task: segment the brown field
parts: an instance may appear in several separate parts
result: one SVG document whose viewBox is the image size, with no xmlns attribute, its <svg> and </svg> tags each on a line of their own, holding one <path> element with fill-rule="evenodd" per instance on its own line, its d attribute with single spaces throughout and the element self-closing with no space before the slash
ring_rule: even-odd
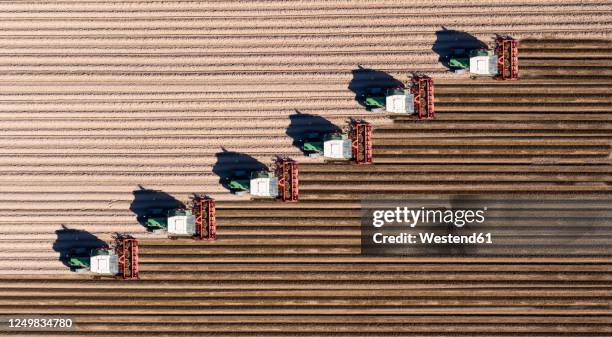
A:
<svg viewBox="0 0 612 337">
<path fill-rule="evenodd" d="M 498 6 L 495 1 L 351 1 L 4 1 L 0 3 L 0 293 L 0 315 L 23 314 L 72 315 L 82 336 L 134 335 L 159 336 L 601 336 L 612 335 L 612 228 L 602 228 L 599 236 L 578 241 L 573 252 L 551 249 L 549 255 L 534 255 L 535 245 L 495 257 L 439 258 L 366 257 L 359 254 L 360 199 L 369 194 L 412 193 L 537 192 L 571 197 L 604 196 L 612 194 L 612 4 L 608 1 L 551 1 L 509 0 Z M 505 82 L 449 74 L 436 53 L 454 44 L 438 32 L 443 27 L 468 33 L 489 44 L 497 33 L 507 33 L 520 40 L 520 81 Z M 91 276 L 72 274 L 57 258 L 67 247 L 108 240 L 113 232 L 129 232 L 141 240 L 141 281 L 93 280 Z M 353 166 L 308 159 L 292 144 L 292 135 L 312 124 L 326 130 L 343 126 L 349 117 L 364 118 L 374 124 L 374 165 Z M 214 242 L 174 241 L 146 232 L 135 216 L 148 207 L 186 202 L 193 193 L 207 193 L 218 200 L 218 240 Z M 289 155 L 300 162 L 300 203 L 294 204 L 254 201 L 232 195 L 219 184 L 219 174 L 234 167 L 268 165 L 276 154 Z M 354 89 L 406 79 L 415 71 L 427 73 L 436 79 L 436 120 L 425 121 L 368 112 L 355 101 Z M 26 335 L 60 336 L 69 333 L 32 331 Z M 83 231 L 77 235 L 63 235 L 62 226 Z M 2 325 L 0 335 L 13 333 Z M 375 70 L 364 74 L 357 66 Z"/>
</svg>

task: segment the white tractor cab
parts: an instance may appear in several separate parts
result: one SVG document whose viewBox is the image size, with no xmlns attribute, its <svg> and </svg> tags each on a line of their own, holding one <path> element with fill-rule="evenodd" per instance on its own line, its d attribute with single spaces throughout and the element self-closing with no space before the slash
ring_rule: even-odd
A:
<svg viewBox="0 0 612 337">
<path fill-rule="evenodd" d="M 265 171 L 259 171 L 251 173 L 250 186 L 250 191 L 251 195 L 255 197 L 272 198 L 276 198 L 278 195 L 278 179 L 273 172 Z"/>
<path fill-rule="evenodd" d="M 90 258 L 90 270 L 92 273 L 106 275 L 116 275 L 119 273 L 119 269 L 118 256 L 112 252 L 108 250 L 102 249 L 94 249 Z"/>
<path fill-rule="evenodd" d="M 476 50 L 471 53 L 469 61 L 469 73 L 477 75 L 494 76 L 498 74 L 497 57 L 492 50 Z"/>
<path fill-rule="evenodd" d="M 405 89 L 389 89 L 385 98 L 386 102 L 386 111 L 391 113 L 414 114 L 414 95 Z"/>
<path fill-rule="evenodd" d="M 327 158 L 335 159 L 348 160 L 352 159 L 352 140 L 349 138 L 348 133 L 332 133 L 324 136 L 323 147 L 323 156 Z"/>
<path fill-rule="evenodd" d="M 174 236 L 182 236 L 191 237 L 196 234 L 196 219 L 194 215 L 191 210 L 181 209 L 169 211 L 167 222 L 168 220 L 168 225 L 167 230 L 168 234 Z"/>
</svg>

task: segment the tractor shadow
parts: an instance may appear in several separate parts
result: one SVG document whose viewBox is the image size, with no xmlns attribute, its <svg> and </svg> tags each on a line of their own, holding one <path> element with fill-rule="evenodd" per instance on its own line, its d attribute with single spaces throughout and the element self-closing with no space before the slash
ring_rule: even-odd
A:
<svg viewBox="0 0 612 337">
<path fill-rule="evenodd" d="M 241 170 L 247 172 L 267 170 L 268 166 L 251 156 L 243 153 L 233 151 L 229 151 L 222 147 L 222 151 L 215 154 L 217 159 L 212 169 L 213 173 L 219 176 L 219 182 L 223 187 L 229 191 L 231 191 L 230 187 L 228 184 L 228 180 L 236 170 Z"/>
<path fill-rule="evenodd" d="M 453 49 L 462 49 L 469 50 L 487 48 L 487 44 L 477 38 L 471 34 L 461 31 L 447 29 L 445 26 L 440 30 L 436 31 L 436 40 L 431 49 L 439 56 L 438 61 L 449 70 L 453 70 L 449 63 L 450 59 L 453 54 Z"/>
<path fill-rule="evenodd" d="M 107 243 L 96 236 L 84 230 L 71 229 L 62 224 L 61 229 L 55 230 L 56 236 L 56 240 L 52 247 L 55 252 L 59 253 L 59 260 L 67 267 L 69 267 L 68 261 L 69 255 L 88 255 L 91 249 L 97 248 L 106 247 Z"/>
<path fill-rule="evenodd" d="M 399 87 L 404 88 L 405 86 L 402 82 L 386 72 L 378 70 L 358 66 L 358 68 L 352 71 L 352 78 L 347 88 L 355 94 L 355 99 L 361 106 L 365 106 L 365 98 L 364 96 L 368 88 L 392 88 Z"/>
<path fill-rule="evenodd" d="M 296 110 L 296 113 L 289 116 L 290 122 L 286 131 L 286 133 L 292 140 L 292 144 L 299 149 L 305 154 L 302 147 L 304 140 L 308 134 L 313 133 L 323 134 L 341 132 L 340 128 L 325 118 L 317 115 L 308 114 L 302 113 Z"/>
<path fill-rule="evenodd" d="M 133 191 L 133 200 L 130 205 L 130 209 L 135 215 L 139 223 L 144 226 L 146 225 L 146 218 L 149 212 L 154 209 L 165 210 L 184 208 L 185 204 L 172 196 L 166 192 L 145 188 L 138 184 L 139 189 Z"/>
</svg>

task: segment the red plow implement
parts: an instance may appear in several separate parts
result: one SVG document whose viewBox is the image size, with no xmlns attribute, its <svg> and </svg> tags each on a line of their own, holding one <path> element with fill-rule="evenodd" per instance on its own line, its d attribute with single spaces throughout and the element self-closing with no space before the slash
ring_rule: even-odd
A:
<svg viewBox="0 0 612 337">
<path fill-rule="evenodd" d="M 419 119 L 433 119 L 434 115 L 434 94 L 433 79 L 427 76 L 414 76 L 412 79 L 411 92 L 414 96 L 414 109 L 417 114 Z"/>
<path fill-rule="evenodd" d="M 115 252 L 118 256 L 119 274 L 125 280 L 135 280 L 139 279 L 138 258 L 138 243 L 136 239 L 129 236 L 120 235 L 115 238 Z"/>
<path fill-rule="evenodd" d="M 206 240 L 216 240 L 216 204 L 214 199 L 206 197 L 198 196 L 193 199 L 193 207 L 192 211 L 195 216 L 195 226 L 196 232 L 193 239 Z"/>
<path fill-rule="evenodd" d="M 353 162 L 356 164 L 368 164 L 372 163 L 372 124 L 362 121 L 353 121 L 351 124 L 350 134 L 352 151 L 353 157 Z"/>
<path fill-rule="evenodd" d="M 518 41 L 508 37 L 499 37 L 497 40 L 496 54 L 498 57 L 497 63 L 498 67 L 498 74 L 496 79 L 505 80 L 514 80 L 518 79 Z"/>
<path fill-rule="evenodd" d="M 279 198 L 284 202 L 297 202 L 299 193 L 298 182 L 298 166 L 296 161 L 288 158 L 279 158 L 276 162 L 276 171 L 275 173 L 278 179 Z"/>
</svg>

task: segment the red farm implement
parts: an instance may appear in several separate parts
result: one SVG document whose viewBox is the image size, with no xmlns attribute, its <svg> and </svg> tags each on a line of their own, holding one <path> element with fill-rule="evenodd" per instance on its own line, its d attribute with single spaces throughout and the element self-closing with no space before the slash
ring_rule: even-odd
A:
<svg viewBox="0 0 612 337">
<path fill-rule="evenodd" d="M 497 55 L 498 75 L 494 78 L 502 80 L 514 80 L 518 79 L 518 41 L 509 37 L 499 37 L 497 40 L 497 44 L 495 53 Z"/>
<path fill-rule="evenodd" d="M 414 96 L 414 109 L 419 119 L 432 119 L 434 116 L 434 92 L 433 79 L 427 76 L 419 75 L 412 77 L 411 83 L 411 92 Z"/>
<path fill-rule="evenodd" d="M 372 125 L 364 121 L 352 121 L 350 127 L 349 135 L 351 140 L 351 145 L 353 157 L 353 162 L 356 164 L 368 164 L 372 163 Z"/>
<path fill-rule="evenodd" d="M 193 205 L 192 212 L 195 217 L 195 230 L 194 239 L 203 240 L 216 240 L 216 204 L 214 199 L 203 196 L 196 196 L 193 200 Z"/>
<path fill-rule="evenodd" d="M 298 201 L 299 190 L 298 185 L 298 166 L 296 161 L 288 158 L 278 158 L 276 161 L 276 165 L 275 174 L 278 179 L 278 186 L 279 198 L 284 202 L 294 202 Z"/>
<path fill-rule="evenodd" d="M 138 243 L 136 239 L 130 236 L 124 235 L 117 235 L 115 238 L 115 252 L 118 258 L 119 276 L 126 280 L 135 280 L 139 279 L 138 258 Z"/>
</svg>

